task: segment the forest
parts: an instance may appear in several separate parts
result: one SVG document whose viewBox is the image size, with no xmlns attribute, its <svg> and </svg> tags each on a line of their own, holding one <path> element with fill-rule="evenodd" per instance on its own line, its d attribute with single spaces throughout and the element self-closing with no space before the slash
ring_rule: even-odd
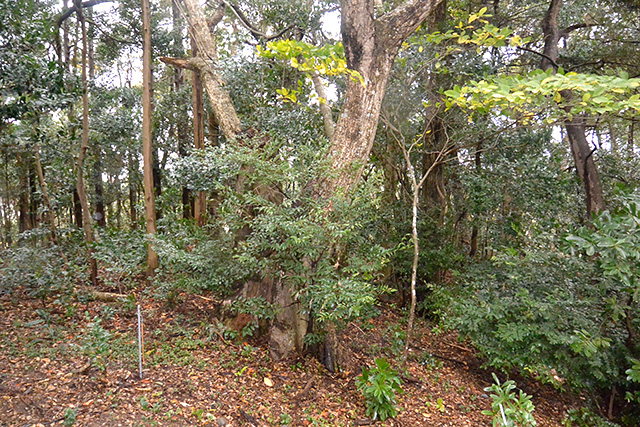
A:
<svg viewBox="0 0 640 427">
<path fill-rule="evenodd" d="M 0 15 L 0 426 L 188 426 L 553 426 L 604 427 L 640 425 L 640 143 L 640 2 L 633 0 L 231 0 L 3 0 Z"/>
</svg>

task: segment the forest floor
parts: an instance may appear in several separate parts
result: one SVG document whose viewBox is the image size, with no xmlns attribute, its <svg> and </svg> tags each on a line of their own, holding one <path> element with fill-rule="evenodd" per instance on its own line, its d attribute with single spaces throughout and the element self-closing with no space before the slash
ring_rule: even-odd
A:
<svg viewBox="0 0 640 427">
<path fill-rule="evenodd" d="M 441 332 L 424 321 L 419 322 L 398 401 L 399 414 L 396 418 L 374 423 L 366 418 L 364 400 L 354 383 L 363 366 L 372 366 L 376 357 L 386 357 L 394 366 L 402 350 L 402 317 L 392 305 L 381 306 L 379 315 L 358 325 L 350 324 L 340 338 L 345 365 L 339 373 L 329 374 L 311 356 L 298 356 L 274 362 L 263 339 L 224 340 L 214 325 L 220 308 L 213 300 L 182 294 L 180 303 L 172 309 L 150 298 L 140 297 L 145 324 L 144 379 L 139 378 L 137 352 L 137 318 L 135 301 L 107 302 L 42 301 L 30 298 L 18 292 L 0 296 L 0 426 L 38 426 L 65 425 L 88 426 L 341 426 L 367 425 L 398 426 L 491 426 L 491 419 L 480 411 L 490 408 L 491 399 L 483 389 L 493 382 L 490 372 L 480 368 L 481 363 L 467 344 L 460 343 L 454 334 Z M 520 377 L 517 386 L 533 396 L 538 427 L 561 426 L 567 410 L 581 404 L 580 400 Z"/>
</svg>

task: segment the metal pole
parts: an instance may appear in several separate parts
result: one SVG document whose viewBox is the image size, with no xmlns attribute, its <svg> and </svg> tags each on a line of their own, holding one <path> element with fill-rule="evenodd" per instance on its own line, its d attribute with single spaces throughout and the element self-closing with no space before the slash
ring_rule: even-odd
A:
<svg viewBox="0 0 640 427">
<path fill-rule="evenodd" d="M 138 343 L 139 365 L 139 375 L 141 380 L 143 377 L 142 367 L 143 359 L 142 355 L 143 353 L 143 347 L 142 324 L 142 317 L 141 312 L 140 305 L 137 305 L 138 327 Z"/>
</svg>

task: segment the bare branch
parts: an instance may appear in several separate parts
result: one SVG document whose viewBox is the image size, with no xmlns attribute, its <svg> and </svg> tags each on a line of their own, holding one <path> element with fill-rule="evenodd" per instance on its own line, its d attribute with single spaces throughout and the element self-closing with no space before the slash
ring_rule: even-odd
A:
<svg viewBox="0 0 640 427">
<path fill-rule="evenodd" d="M 395 43 L 400 43 L 416 30 L 417 27 L 424 22 L 426 18 L 430 15 L 443 0 L 410 0 L 388 12 L 376 20 L 377 24 L 381 25 L 385 36 L 389 38 Z"/>
<path fill-rule="evenodd" d="M 539 52 L 525 47 L 519 46 L 516 49 L 532 53 L 542 57 L 550 62 L 554 69 L 558 69 L 559 67 L 557 63 L 556 63 L 554 59 L 544 53 Z"/>
<path fill-rule="evenodd" d="M 77 5 L 74 1 L 74 6 L 71 7 L 63 11 L 61 15 L 57 18 L 56 23 L 57 27 L 60 27 L 65 20 L 71 16 L 74 12 L 78 11 Z M 98 4 L 114 1 L 112 0 L 89 0 L 85 2 L 81 3 L 80 2 L 81 8 L 85 8 L 92 7 Z"/>
<path fill-rule="evenodd" d="M 560 31 L 560 36 L 561 38 L 566 37 L 572 32 L 578 29 L 591 27 L 595 24 L 579 23 L 567 27 L 561 30 Z"/>
<path fill-rule="evenodd" d="M 280 37 L 286 32 L 296 27 L 295 25 L 291 25 L 282 30 L 275 34 L 269 35 L 261 31 L 250 22 L 246 16 L 242 11 L 236 4 L 228 2 L 224 0 L 221 2 L 229 7 L 240 21 L 245 28 L 259 41 L 263 39 L 269 41 Z"/>
</svg>

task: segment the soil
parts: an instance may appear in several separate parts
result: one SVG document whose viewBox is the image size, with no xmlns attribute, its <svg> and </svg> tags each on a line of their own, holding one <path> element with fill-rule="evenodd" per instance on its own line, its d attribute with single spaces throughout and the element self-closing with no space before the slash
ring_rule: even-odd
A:
<svg viewBox="0 0 640 427">
<path fill-rule="evenodd" d="M 79 302 L 62 298 L 44 302 L 29 298 L 18 291 L 0 298 L 0 426 L 43 426 L 64 425 L 87 426 L 320 426 L 492 426 L 491 417 L 480 412 L 491 408 L 491 399 L 484 389 L 493 382 L 490 372 L 483 369 L 469 344 L 459 342 L 455 333 L 443 333 L 425 321 L 418 322 L 406 370 L 401 370 L 403 392 L 397 396 L 397 418 L 374 422 L 366 416 L 364 399 L 355 384 L 363 366 L 373 366 L 375 358 L 384 357 L 396 367 L 402 353 L 402 317 L 392 305 L 381 306 L 379 315 L 358 324 L 352 323 L 341 333 L 342 370 L 331 375 L 310 356 L 297 355 L 281 361 L 272 360 L 265 340 L 260 338 L 229 338 L 217 322 L 220 306 L 213 298 L 181 294 L 179 305 L 170 310 L 161 302 L 139 295 L 145 328 L 143 379 L 139 377 L 136 303 L 134 299 L 120 302 Z M 532 395 L 538 427 L 560 426 L 568 409 L 580 406 L 580 399 L 519 377 L 516 385 Z"/>
</svg>

